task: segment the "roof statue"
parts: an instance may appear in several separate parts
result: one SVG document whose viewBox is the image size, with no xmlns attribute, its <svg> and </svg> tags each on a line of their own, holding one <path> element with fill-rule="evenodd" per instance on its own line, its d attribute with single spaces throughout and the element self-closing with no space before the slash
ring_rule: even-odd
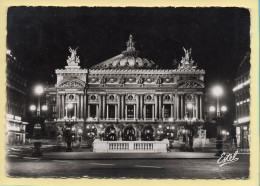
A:
<svg viewBox="0 0 260 186">
<path fill-rule="evenodd" d="M 127 49 L 121 53 L 126 56 L 133 56 L 133 57 L 137 56 L 138 52 L 137 50 L 136 52 L 135 46 L 135 42 L 133 41 L 133 37 L 130 33 L 129 39 L 126 43 L 127 47 Z"/>
<path fill-rule="evenodd" d="M 75 49 L 71 49 L 73 48 L 69 47 L 69 50 L 71 54 L 71 56 L 68 56 L 67 62 L 68 66 L 66 67 L 70 68 L 74 68 L 73 67 L 77 68 L 79 67 L 78 65 L 80 62 L 79 56 L 77 56 L 77 51 L 78 47 Z"/>
<path fill-rule="evenodd" d="M 130 34 L 128 41 L 126 43 L 127 46 L 125 51 L 122 52 L 116 56 L 113 57 L 96 65 L 92 66 L 91 69 L 152 69 L 156 68 L 156 64 L 153 61 L 145 59 L 146 58 L 141 58 L 138 56 L 138 52 L 135 48 L 135 43 L 133 40 L 133 36 Z"/>
<path fill-rule="evenodd" d="M 194 61 L 191 56 L 191 50 L 192 50 L 191 48 L 188 50 L 183 47 L 183 48 L 185 55 L 186 56 L 182 57 L 181 64 L 179 64 L 178 69 L 188 70 L 195 69 L 196 69 L 196 65 L 192 65 L 194 64 Z"/>
</svg>

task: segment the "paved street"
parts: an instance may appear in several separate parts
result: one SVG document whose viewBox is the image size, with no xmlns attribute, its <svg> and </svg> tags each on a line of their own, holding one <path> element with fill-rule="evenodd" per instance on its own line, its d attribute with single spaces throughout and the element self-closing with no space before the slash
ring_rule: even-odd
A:
<svg viewBox="0 0 260 186">
<path fill-rule="evenodd" d="M 217 164 L 217 159 L 182 159 L 178 158 L 174 159 L 145 159 L 139 160 L 131 159 L 93 160 L 95 159 L 75 160 L 42 159 L 29 157 L 7 157 L 7 171 L 9 176 L 34 177 L 111 177 L 120 177 L 143 178 L 240 178 L 244 177 L 245 178 L 249 176 L 249 154 L 238 154 L 239 161 L 233 163 L 227 164 L 221 167 Z"/>
</svg>

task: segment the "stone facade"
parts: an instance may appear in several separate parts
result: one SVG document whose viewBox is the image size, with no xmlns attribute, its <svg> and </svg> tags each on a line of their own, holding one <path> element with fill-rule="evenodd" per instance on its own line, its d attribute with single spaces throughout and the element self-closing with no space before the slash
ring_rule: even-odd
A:
<svg viewBox="0 0 260 186">
<path fill-rule="evenodd" d="M 244 58 L 240 65 L 238 69 L 237 78 L 235 79 L 236 85 L 233 89 L 234 95 L 235 93 L 236 105 L 236 120 L 234 121 L 234 125 L 236 128 L 237 147 L 244 149 L 249 149 L 250 135 L 250 53 L 248 53 Z"/>
<path fill-rule="evenodd" d="M 202 126 L 204 122 L 203 117 L 203 103 L 204 77 L 205 71 L 197 69 L 191 56 L 191 50 L 184 49 L 185 55 L 182 59 L 177 69 L 158 69 L 158 66 L 152 61 L 138 57 L 138 53 L 134 46 L 133 38 L 131 34 L 127 43 L 127 49 L 118 55 L 94 66 L 89 69 L 81 69 L 79 65 L 79 59 L 76 55 L 76 50 L 69 57 L 68 65 L 63 69 L 56 70 L 57 78 L 57 83 L 53 86 L 46 87 L 46 97 L 49 110 L 49 118 L 46 124 L 49 131 L 56 131 L 56 135 L 62 135 L 64 124 L 70 120 L 74 122 L 74 128 L 76 139 L 88 139 L 94 136 L 102 140 L 125 140 L 129 141 L 136 140 L 161 140 L 165 138 L 188 143 L 189 136 L 198 134 L 198 126 Z M 72 61 L 77 59 L 78 63 Z"/>
<path fill-rule="evenodd" d="M 24 68 L 20 62 L 12 55 L 9 49 L 6 56 L 7 65 L 6 70 L 6 93 L 7 97 L 6 108 L 6 140 L 7 144 L 17 144 L 25 142 L 26 128 L 27 123 L 26 116 L 26 98 L 27 94 L 26 91 L 27 85 L 26 80 L 24 77 Z"/>
</svg>

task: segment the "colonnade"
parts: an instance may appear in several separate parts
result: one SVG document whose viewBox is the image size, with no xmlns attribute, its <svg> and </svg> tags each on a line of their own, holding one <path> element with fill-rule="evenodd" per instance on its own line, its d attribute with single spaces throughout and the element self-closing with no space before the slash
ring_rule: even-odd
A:
<svg viewBox="0 0 260 186">
<path fill-rule="evenodd" d="M 146 120 L 146 112 L 148 105 L 152 106 L 152 120 L 165 120 L 165 106 L 170 107 L 170 111 L 169 115 L 171 119 L 182 120 L 185 118 L 188 111 L 192 113 L 192 118 L 202 119 L 203 115 L 203 107 L 202 94 L 195 94 L 195 99 L 191 103 L 193 108 L 188 108 L 187 105 L 189 102 L 185 101 L 185 94 L 176 93 L 172 95 L 173 100 L 169 101 L 163 100 L 163 94 L 154 94 L 153 100 L 149 101 L 145 101 L 145 94 L 135 94 L 135 99 L 131 101 L 126 100 L 126 94 L 117 94 L 117 101 L 111 102 L 113 103 L 107 101 L 107 94 L 98 94 L 97 101 L 93 103 L 88 100 L 87 95 L 82 93 L 83 94 L 77 94 L 75 101 L 70 103 L 74 103 L 74 113 L 77 118 L 84 119 L 90 118 L 90 104 L 96 105 L 96 115 L 97 119 L 105 120 L 108 119 L 108 105 L 115 105 L 115 119 L 119 119 L 122 120 L 127 119 L 127 106 L 133 105 L 134 111 L 134 119 L 141 120 Z M 66 97 L 65 93 L 61 94 L 57 94 L 57 107 L 56 111 L 58 115 L 58 118 L 64 118 L 67 114 L 66 103 L 67 105 Z"/>
</svg>

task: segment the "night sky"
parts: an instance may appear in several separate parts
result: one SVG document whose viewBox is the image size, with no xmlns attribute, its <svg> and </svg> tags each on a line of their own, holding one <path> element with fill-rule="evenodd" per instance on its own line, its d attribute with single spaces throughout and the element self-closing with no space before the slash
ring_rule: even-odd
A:
<svg viewBox="0 0 260 186">
<path fill-rule="evenodd" d="M 126 49 L 126 42 L 130 34 L 132 34 L 136 43 L 135 47 L 139 52 L 139 56 L 152 60 L 162 68 L 174 68 L 173 61 L 176 60 L 179 62 L 184 54 L 182 47 L 188 48 L 192 48 L 192 56 L 200 69 L 204 69 L 206 73 L 205 79 L 206 87 L 210 87 L 218 82 L 224 86 L 226 94 L 223 97 L 222 101 L 227 103 L 231 114 L 234 113 L 234 97 L 232 91 L 238 65 L 242 60 L 246 53 L 250 51 L 250 15 L 248 9 L 236 8 L 121 8 L 91 8 L 83 7 L 79 8 L 31 7 L 12 7 L 8 9 L 7 26 L 7 45 L 17 59 L 22 62 L 27 69 L 25 74 L 29 80 L 29 88 L 36 83 L 40 82 L 44 84 L 56 83 L 55 69 L 66 67 L 66 59 L 70 54 L 68 50 L 69 46 L 73 48 L 79 47 L 78 52 L 81 62 L 81 67 L 89 67 L 119 54 Z"/>
</svg>

